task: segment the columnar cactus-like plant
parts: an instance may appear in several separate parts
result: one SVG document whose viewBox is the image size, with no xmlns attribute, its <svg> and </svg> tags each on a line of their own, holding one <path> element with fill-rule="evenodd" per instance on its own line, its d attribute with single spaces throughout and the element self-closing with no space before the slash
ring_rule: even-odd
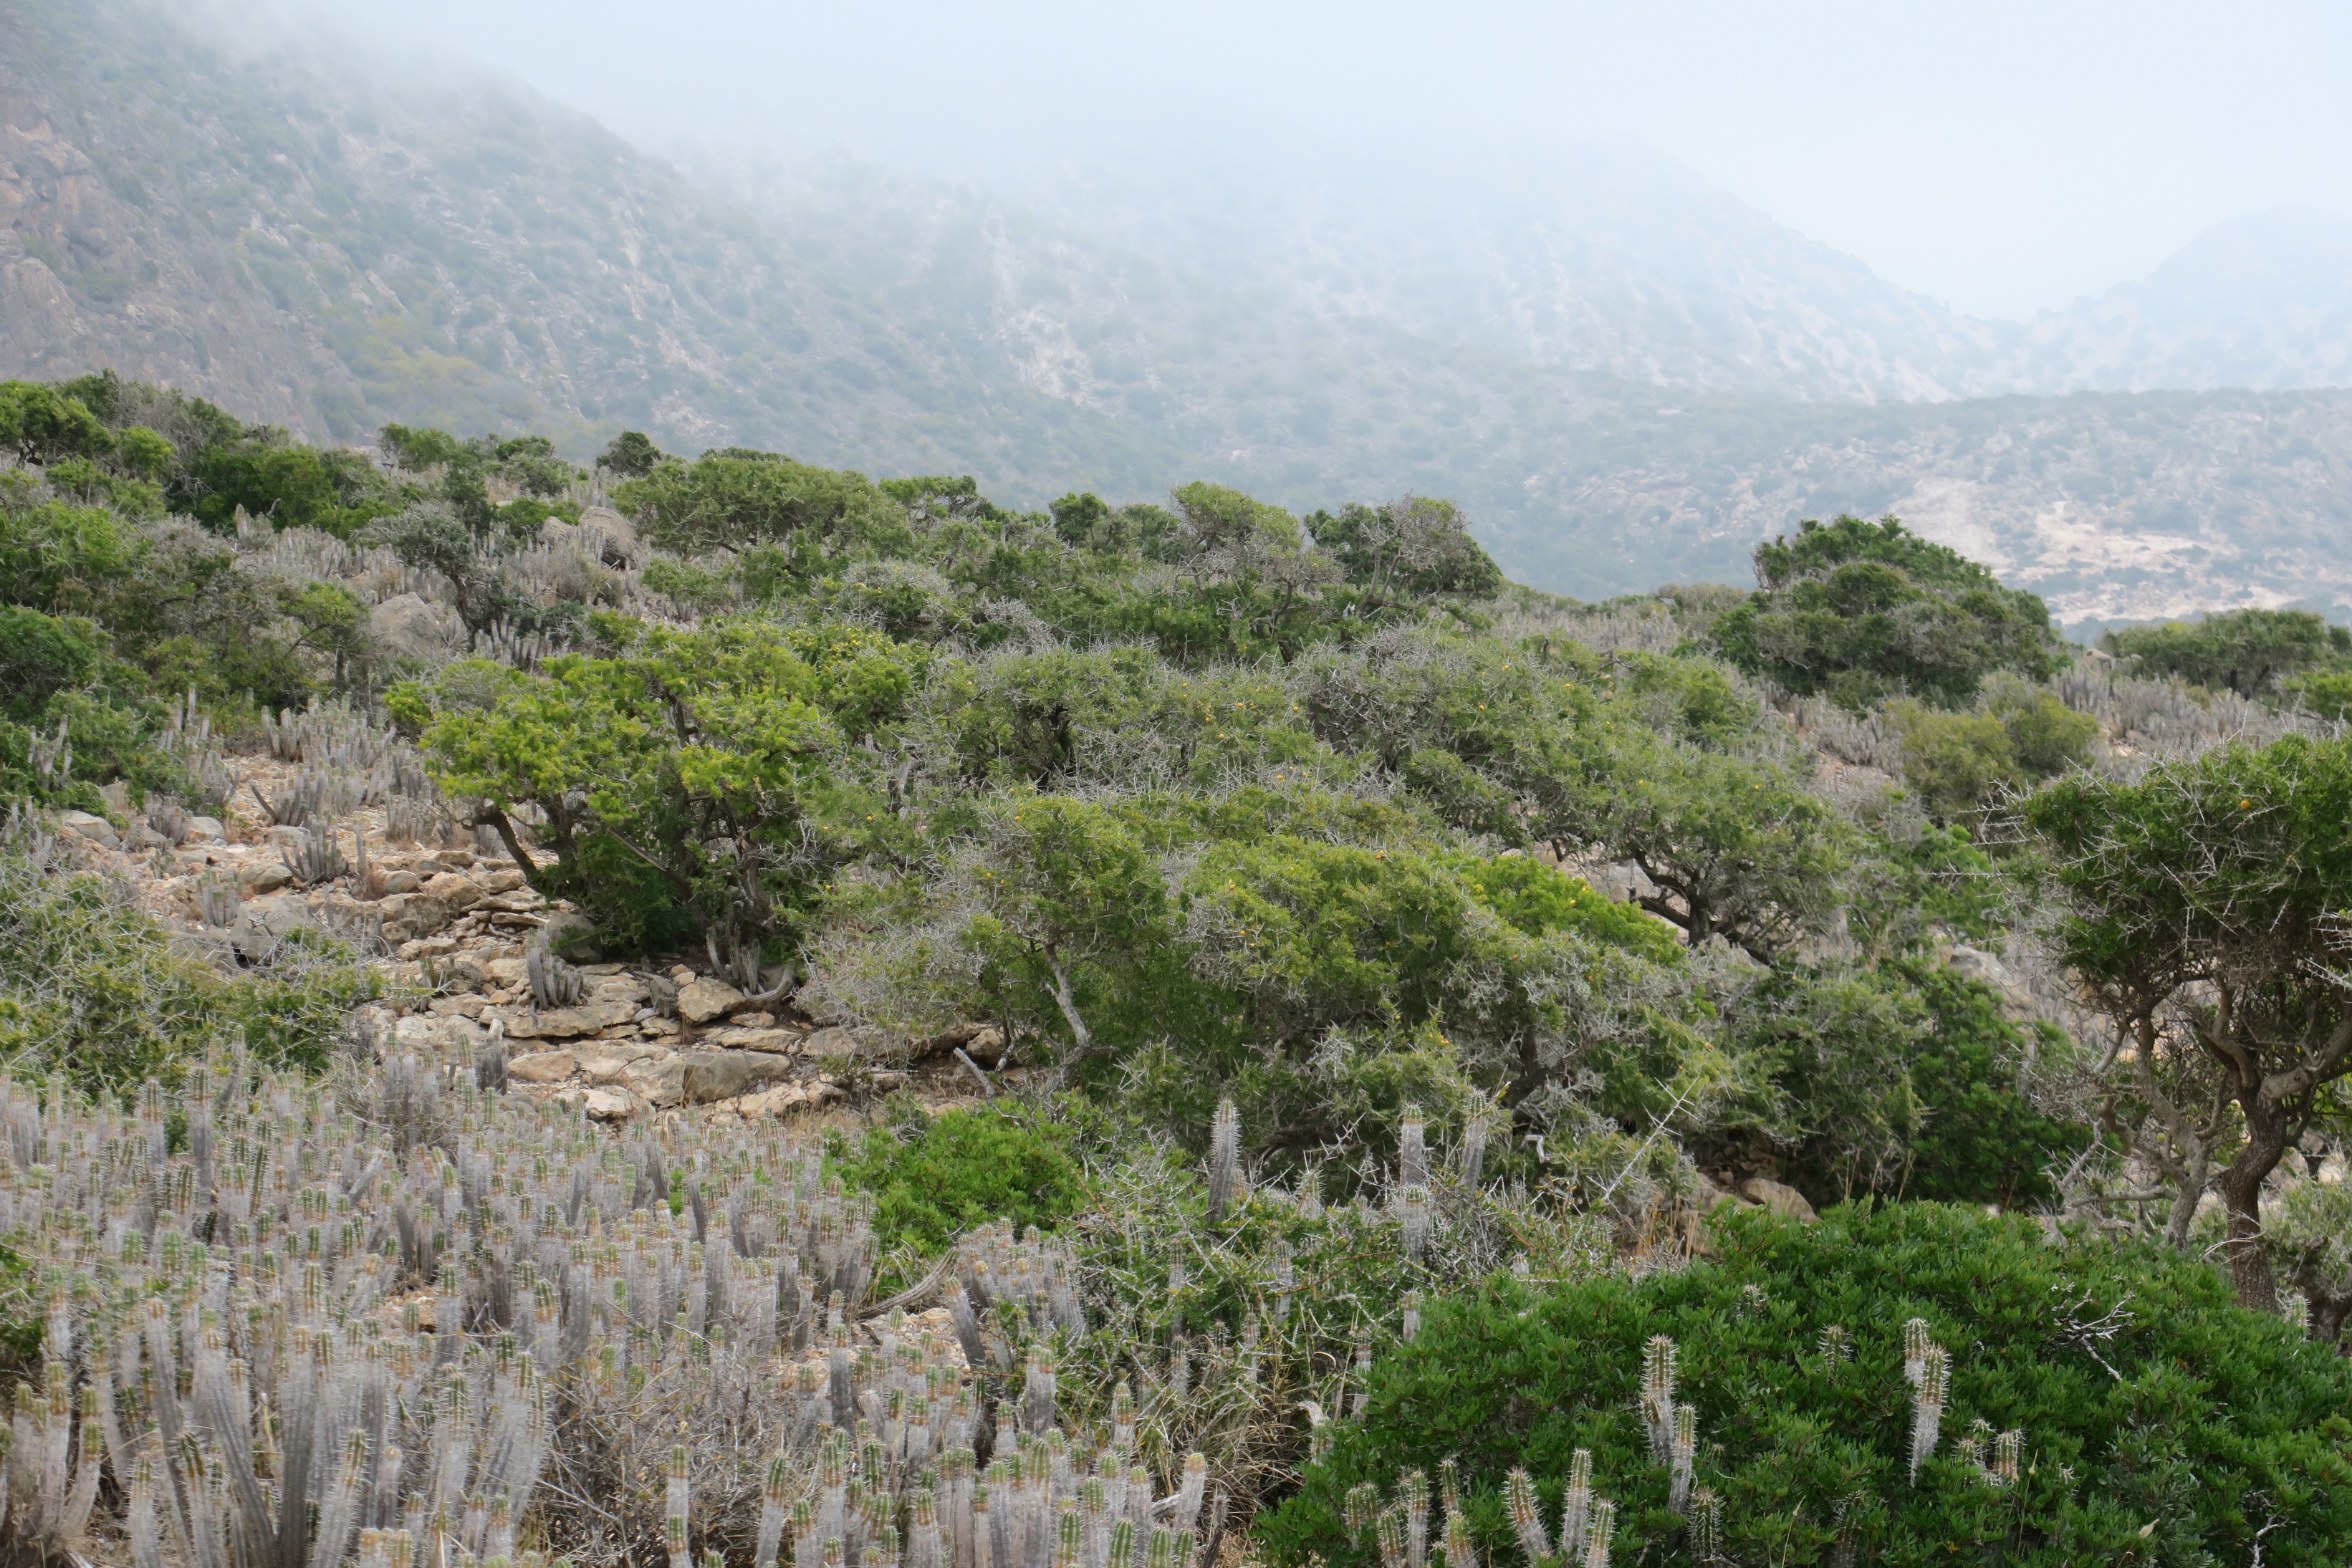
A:
<svg viewBox="0 0 2352 1568">
<path fill-rule="evenodd" d="M 1559 1538 L 1559 1550 L 1564 1556 L 1576 1552 L 1587 1535 L 1593 1499 L 1591 1490 L 1592 1455 L 1590 1449 L 1579 1448 L 1572 1452 L 1570 1479 L 1563 1497 L 1563 1512 Z"/>
<path fill-rule="evenodd" d="M 1045 1568 L 1070 1555 L 1065 1513 L 1081 1525 L 1071 1568 L 1104 1568 L 1160 1523 L 1149 1551 L 1191 1568 L 1208 1473 L 1194 1455 L 1174 1496 L 1159 1499 L 1133 1453 L 1133 1416 L 1094 1455 L 1059 1427 L 1048 1333 L 1067 1343 L 1086 1333 L 1068 1249 L 996 1228 L 967 1239 L 953 1260 L 968 1351 L 866 1307 L 876 1248 L 866 1208 L 825 1178 L 818 1155 L 768 1126 L 676 1120 L 610 1135 L 560 1104 L 483 1092 L 472 1062 L 396 1056 L 349 1096 L 257 1071 L 239 1054 L 195 1070 L 178 1096 L 148 1085 L 133 1111 L 0 1078 L 0 1222 L 43 1281 L 44 1377 L 23 1392 L 0 1509 L 0 1546 L 55 1555 L 80 1531 L 110 1469 L 137 1568 L 328 1568 L 535 1562 L 513 1550 L 527 1512 L 549 1544 L 606 1561 L 661 1556 L 684 1568 L 723 1543 L 755 1561 L 850 1568 Z M 993 1441 L 980 1421 L 978 1377 L 1007 1395 Z M 549 1479 L 593 1507 L 543 1508 Z"/>
<path fill-rule="evenodd" d="M 1219 1102 L 1212 1125 L 1209 1173 L 1208 1211 L 1212 1223 L 1222 1219 L 1238 1194 L 1240 1129 L 1237 1107 L 1229 1097 Z"/>
<path fill-rule="evenodd" d="M 1607 1499 L 1595 1499 L 1592 1504 L 1590 1521 L 1585 1536 L 1582 1568 L 1609 1568 L 1611 1545 L 1616 1526 L 1616 1505 Z"/>
<path fill-rule="evenodd" d="M 1648 1341 L 1644 1349 L 1639 1411 L 1647 1434 L 1654 1461 L 1664 1466 L 1672 1462 L 1676 1348 L 1671 1337 L 1657 1334 Z"/>
<path fill-rule="evenodd" d="M 1670 1483 L 1669 1508 L 1674 1513 L 1686 1512 L 1692 1486 L 1696 1446 L 1696 1412 L 1694 1406 L 1684 1404 L 1675 1406 L 1670 1437 Z"/>
<path fill-rule="evenodd" d="M 1507 1512 L 1526 1562 L 1531 1567 L 1551 1555 L 1551 1546 L 1531 1478 L 1524 1468 L 1515 1468 L 1507 1478 L 1505 1492 Z"/>
<path fill-rule="evenodd" d="M 1912 1431 L 1909 1461 L 1909 1478 L 1916 1486 L 1920 1469 L 1937 1447 L 1941 1421 L 1948 1394 L 1950 1367 L 1948 1354 L 1940 1345 L 1926 1344 L 1920 1359 L 1921 1373 L 1914 1386 Z"/>
</svg>

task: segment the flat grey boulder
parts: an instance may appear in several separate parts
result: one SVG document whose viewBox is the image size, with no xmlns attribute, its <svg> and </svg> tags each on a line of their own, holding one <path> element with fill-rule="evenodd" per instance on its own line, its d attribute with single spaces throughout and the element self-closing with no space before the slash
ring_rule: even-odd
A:
<svg viewBox="0 0 2352 1568">
<path fill-rule="evenodd" d="M 305 901 L 296 895 L 283 894 L 253 899 L 245 904 L 231 934 L 236 951 L 248 961 L 263 961 L 274 955 L 288 938 L 299 930 L 319 930 L 318 923 Z"/>
<path fill-rule="evenodd" d="M 78 810 L 68 810 L 61 814 L 59 821 L 65 830 L 105 848 L 112 849 L 120 846 L 121 838 L 114 827 L 102 817 Z"/>
<path fill-rule="evenodd" d="M 791 1077 L 791 1064 L 787 1060 L 770 1052 L 735 1050 L 698 1050 L 681 1052 L 676 1060 L 683 1063 L 682 1097 L 690 1103 L 707 1103 L 727 1100 Z"/>
</svg>

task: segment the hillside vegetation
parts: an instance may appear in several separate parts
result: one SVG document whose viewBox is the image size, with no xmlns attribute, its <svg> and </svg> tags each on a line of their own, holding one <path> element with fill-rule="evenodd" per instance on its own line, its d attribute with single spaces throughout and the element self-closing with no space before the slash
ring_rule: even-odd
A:
<svg viewBox="0 0 2352 1568">
<path fill-rule="evenodd" d="M 1973 331 L 1723 197 L 1638 175 L 1607 200 L 1686 213 L 1706 252 L 1695 279 L 1655 243 L 1605 246 L 1592 266 L 1544 203 L 1464 214 L 1454 203 L 1400 220 L 1332 214 L 1340 278 L 1297 260 L 1288 193 L 1216 197 L 1236 226 L 1175 234 L 896 176 L 866 165 L 696 183 L 580 115 L 494 81 L 410 78 L 323 43 L 227 44 L 126 0 L 26 0 L 0 18 L 0 374 L 57 380 L 113 367 L 323 441 L 366 441 L 383 424 L 537 431 L 578 463 L 625 426 L 686 451 L 738 444 L 867 472 L 973 474 L 1000 503 L 1033 509 L 1072 489 L 1131 499 L 1200 476 L 1307 513 L 1339 496 L 1447 495 L 1478 518 L 1484 545 L 1518 581 L 1592 598 L 1650 590 L 1663 580 L 1744 581 L 1748 552 L 1796 517 L 1895 513 L 2044 597 L 2063 623 L 2164 619 L 2209 606 L 2352 603 L 2340 519 L 2352 429 L 2341 392 L 2110 393 L 1908 403 L 1820 401 L 1998 390 L 1931 361 Z M 2080 328 L 2095 355 L 2137 352 L 2113 337 L 2135 314 Z M 1500 256 L 1505 276 L 1451 282 L 1459 255 Z M 1502 319 L 1533 324 L 1525 341 L 1473 327 Z M 2152 305 L 2146 314 L 2175 340 L 2194 330 Z"/>
<path fill-rule="evenodd" d="M 1510 584 L 1451 502 L 1420 495 L 1293 511 L 1205 480 L 1123 506 L 1082 490 L 1018 511 L 964 477 L 877 478 L 744 446 L 679 455 L 631 433 L 580 468 L 548 439 L 387 424 L 372 450 L 312 447 L 168 389 L 100 377 L 0 384 L 5 944 L 0 1174 L 22 1418 L 7 1459 L 14 1550 L 122 1540 L 132 1561 L 404 1568 L 421 1552 L 480 1560 L 862 1568 L 1208 1568 L 1222 1558 L 1425 1563 L 2083 1561 L 2335 1563 L 2352 1543 L 2342 1322 L 2352 1304 L 2339 1088 L 2352 1062 L 2337 925 L 2352 900 L 2352 746 L 2328 714 L 2352 658 L 2315 616 L 2224 616 L 2073 649 L 2034 597 L 1892 519 L 1799 521 L 1756 556 L 1756 591 L 1688 588 L 1586 605 Z"/>
</svg>

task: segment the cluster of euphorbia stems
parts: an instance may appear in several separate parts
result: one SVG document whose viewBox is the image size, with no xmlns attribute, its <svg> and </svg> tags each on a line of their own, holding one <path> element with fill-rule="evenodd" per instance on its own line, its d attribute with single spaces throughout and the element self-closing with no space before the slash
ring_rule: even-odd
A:
<svg viewBox="0 0 2352 1568">
<path fill-rule="evenodd" d="M 861 1568 L 1174 1568 L 1190 1554 L 1206 1479 L 1196 1456 L 1167 1497 L 1136 1459 L 1130 1404 L 1095 1447 L 1057 1427 L 1052 1350 L 1085 1330 L 1066 1250 L 995 1227 L 973 1236 L 924 1288 L 947 1290 L 953 1329 L 920 1333 L 898 1304 L 868 1302 L 876 1250 L 868 1207 L 824 1176 L 819 1151 L 771 1124 L 668 1118 L 614 1137 L 560 1104 L 478 1088 L 476 1064 L 401 1055 L 333 1084 L 263 1071 L 239 1049 L 191 1071 L 176 1092 L 148 1083 L 129 1103 L 0 1079 L 0 1228 L 32 1271 L 42 1333 L 38 1376 L 19 1386 L 0 1516 L 10 1547 L 51 1556 L 118 1511 L 138 1568 L 173 1559 L 197 1568 L 499 1568 L 554 1552 L 587 1560 L 709 1559 Z"/>
</svg>

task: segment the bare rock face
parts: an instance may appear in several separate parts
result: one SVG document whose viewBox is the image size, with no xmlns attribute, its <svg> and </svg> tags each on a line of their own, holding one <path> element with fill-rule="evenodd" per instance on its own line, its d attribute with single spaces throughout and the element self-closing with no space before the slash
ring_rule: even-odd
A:
<svg viewBox="0 0 2352 1568">
<path fill-rule="evenodd" d="M 572 1052 L 581 1075 L 591 1084 L 616 1084 L 632 1067 L 640 1062 L 667 1055 L 664 1050 L 638 1041 L 600 1041 L 585 1042 L 573 1048 Z"/>
<path fill-rule="evenodd" d="M 689 1023 L 700 1025 L 724 1015 L 745 1001 L 743 993 L 724 982 L 711 977 L 698 977 L 679 988 L 677 1009 L 680 1017 Z"/>
<path fill-rule="evenodd" d="M 656 1108 L 674 1107 L 686 1102 L 686 1061 L 684 1056 L 673 1054 L 632 1063 L 624 1072 L 622 1082 L 632 1093 Z"/>
<path fill-rule="evenodd" d="M 1809 1224 L 1815 1222 L 1818 1217 L 1810 1202 L 1794 1188 L 1769 1178 L 1755 1176 L 1741 1182 L 1739 1189 L 1741 1196 L 1780 1215 Z"/>
<path fill-rule="evenodd" d="M 790 1076 L 791 1065 L 784 1058 L 759 1051 L 732 1050 L 702 1050 L 682 1052 L 675 1059 L 683 1068 L 681 1088 L 686 1103 L 709 1103 L 730 1099 Z"/>
<path fill-rule="evenodd" d="M 803 1038 L 796 1030 L 776 1028 L 730 1027 L 716 1030 L 704 1037 L 707 1043 L 730 1050 L 782 1055 L 796 1052 Z"/>
<path fill-rule="evenodd" d="M 636 1009 L 628 1001 L 593 1001 L 574 1008 L 520 1014 L 508 1021 L 509 1036 L 518 1040 L 565 1040 L 599 1035 L 604 1030 L 631 1020 Z"/>
<path fill-rule="evenodd" d="M 236 874 L 237 882 L 248 896 L 271 893 L 289 885 L 292 874 L 281 862 L 255 861 L 237 866 Z"/>
<path fill-rule="evenodd" d="M 577 1067 L 576 1058 L 571 1051 L 557 1050 L 535 1052 L 511 1058 L 507 1065 L 509 1077 L 520 1082 L 541 1084 L 564 1082 L 572 1076 Z"/>
<path fill-rule="evenodd" d="M 586 1115 L 592 1120 L 611 1122 L 629 1120 L 647 1108 L 645 1103 L 625 1090 L 609 1089 L 589 1089 L 583 1094 L 582 1104 Z"/>
<path fill-rule="evenodd" d="M 816 1030 L 807 1038 L 803 1049 L 805 1054 L 814 1059 L 830 1058 L 840 1059 L 855 1058 L 858 1050 L 857 1041 L 848 1030 L 835 1025 Z"/>
<path fill-rule="evenodd" d="M 785 1116 L 803 1110 L 814 1110 L 845 1097 L 839 1086 L 820 1082 L 812 1083 L 784 1083 L 747 1094 L 732 1103 L 732 1108 L 748 1119 Z"/>
<path fill-rule="evenodd" d="M 105 818 L 79 810 L 70 810 L 61 813 L 59 822 L 66 830 L 104 848 L 112 849 L 120 847 L 121 839 L 115 829 Z"/>
<path fill-rule="evenodd" d="M 286 938 L 298 929 L 315 929 L 318 925 L 307 904 L 296 895 L 282 895 L 255 899 L 245 904 L 231 936 L 237 952 L 249 961 L 261 961 L 275 954 Z"/>
</svg>

